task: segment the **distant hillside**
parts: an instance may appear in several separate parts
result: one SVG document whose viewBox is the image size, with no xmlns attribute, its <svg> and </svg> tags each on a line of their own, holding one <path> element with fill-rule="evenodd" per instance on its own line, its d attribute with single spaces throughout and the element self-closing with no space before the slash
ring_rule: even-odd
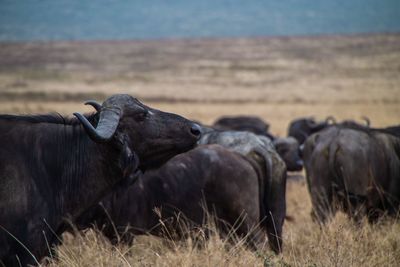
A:
<svg viewBox="0 0 400 267">
<path fill-rule="evenodd" d="M 0 44 L 0 95 L 2 100 L 19 98 L 24 96 L 31 100 L 42 99 L 44 93 L 51 100 L 79 100 L 92 96 L 100 99 L 111 93 L 123 91 L 151 101 L 218 102 L 282 102 L 286 103 L 299 102 L 307 103 L 341 101 L 348 102 L 373 101 L 383 103 L 400 103 L 400 34 L 312 37 L 205 39 L 191 39 L 148 41 L 111 41 L 15 43 Z"/>
</svg>

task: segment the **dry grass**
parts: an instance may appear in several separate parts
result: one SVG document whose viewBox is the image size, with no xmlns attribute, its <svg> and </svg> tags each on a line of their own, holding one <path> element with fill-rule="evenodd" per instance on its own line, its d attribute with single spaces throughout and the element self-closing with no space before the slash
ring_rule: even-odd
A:
<svg viewBox="0 0 400 267">
<path fill-rule="evenodd" d="M 149 236 L 139 236 L 131 246 L 121 244 L 114 246 L 100 233 L 95 230 L 89 230 L 84 233 L 77 233 L 75 237 L 69 234 L 64 234 L 64 244 L 57 248 L 56 254 L 47 266 L 63 266 L 67 267 L 80 266 L 397 266 L 400 261 L 400 222 L 390 219 L 386 219 L 373 226 L 364 221 L 358 225 L 349 220 L 344 214 L 339 213 L 332 221 L 322 228 L 312 222 L 309 215 L 311 206 L 304 181 L 290 181 L 288 185 L 288 213 L 295 218 L 293 222 L 286 222 L 284 229 L 284 253 L 278 256 L 274 255 L 267 247 L 256 252 L 249 251 L 240 239 L 231 244 L 214 232 L 209 239 L 191 237 L 178 241 L 169 241 Z"/>
<path fill-rule="evenodd" d="M 240 243 L 236 245 L 230 246 L 222 239 L 218 235 L 214 235 L 203 244 L 205 245 L 200 248 L 193 245 L 193 239 L 189 239 L 173 242 L 150 236 L 140 237 L 131 246 L 123 245 L 112 246 L 101 234 L 94 230 L 90 230 L 83 234 L 79 234 L 75 237 L 69 236 L 64 245 L 57 249 L 57 259 L 50 262 L 47 266 L 64 266 L 68 267 L 79 266 L 250 266 L 261 265 L 262 261 Z"/>
<path fill-rule="evenodd" d="M 375 225 L 371 225 L 364 221 L 358 225 L 351 221 L 343 213 L 338 213 L 326 226 L 321 228 L 312 222 L 310 217 L 311 205 L 307 190 L 304 182 L 292 182 L 288 184 L 288 213 L 295 217 L 295 221 L 287 223 L 285 229 L 285 249 L 283 260 L 288 264 L 292 266 L 397 266 L 400 261 L 400 222 L 392 219 L 386 219 Z"/>
<path fill-rule="evenodd" d="M 81 103 L 86 98 L 92 97 L 101 100 L 107 95 L 118 92 L 126 92 L 143 99 L 145 103 L 163 110 L 175 112 L 190 118 L 210 123 L 221 115 L 252 114 L 260 116 L 271 124 L 272 133 L 282 136 L 286 135 L 286 127 L 294 117 L 314 115 L 320 120 L 331 114 L 339 119 L 359 119 L 364 115 L 370 117 L 373 126 L 381 127 L 400 123 L 400 35 L 382 35 L 343 37 L 231 39 L 225 40 L 189 40 L 132 42 L 0 44 L 0 113 L 36 113 L 56 111 L 66 115 L 76 111 L 91 111 Z M 267 249 L 254 253 L 246 249 L 241 243 L 229 245 L 217 235 L 213 235 L 202 247 L 193 246 L 193 239 L 171 242 L 152 237 L 139 237 L 132 246 L 123 245 L 113 246 L 99 233 L 91 231 L 76 236 L 64 235 L 64 244 L 56 249 L 56 257 L 47 265 L 52 266 L 295 266 L 398 266 L 400 261 L 400 223 L 392 220 L 386 220 L 375 225 L 369 225 L 365 222 L 355 225 L 342 214 L 338 214 L 326 227 L 321 228 L 312 222 L 310 216 L 311 205 L 304 182 L 289 182 L 287 197 L 288 214 L 294 217 L 294 221 L 284 225 L 284 254 L 276 257 Z"/>
</svg>

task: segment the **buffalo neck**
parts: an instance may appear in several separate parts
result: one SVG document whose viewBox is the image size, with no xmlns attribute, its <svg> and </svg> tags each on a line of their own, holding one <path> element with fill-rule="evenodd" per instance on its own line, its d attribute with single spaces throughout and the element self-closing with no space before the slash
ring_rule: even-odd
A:
<svg viewBox="0 0 400 267">
<path fill-rule="evenodd" d="M 117 165 L 118 161 L 119 151 L 110 144 L 99 144 L 92 141 L 88 136 L 81 125 L 75 121 L 61 123 L 41 121 L 33 123 L 21 120 L 8 123 L 7 135 L 19 141 L 15 149 L 17 154 L 24 162 L 24 167 L 28 169 L 32 177 L 26 177 L 27 181 L 39 194 L 48 207 L 54 221 L 48 222 L 53 229 L 57 229 L 65 216 L 73 219 L 103 196 L 122 176 L 121 172 Z M 1 120 L 1 126 L 5 126 Z"/>
<path fill-rule="evenodd" d="M 48 182 L 53 183 L 54 192 L 58 207 L 63 216 L 69 215 L 73 218 L 77 216 L 87 208 L 92 205 L 109 191 L 120 178 L 122 178 L 122 174 L 117 164 L 119 156 L 119 151 L 109 144 L 99 144 L 92 141 L 80 125 L 67 127 L 60 135 L 61 139 L 58 143 L 57 156 L 56 160 L 49 159 L 48 163 L 48 167 L 52 168 L 55 166 L 54 174 L 49 175 Z"/>
</svg>

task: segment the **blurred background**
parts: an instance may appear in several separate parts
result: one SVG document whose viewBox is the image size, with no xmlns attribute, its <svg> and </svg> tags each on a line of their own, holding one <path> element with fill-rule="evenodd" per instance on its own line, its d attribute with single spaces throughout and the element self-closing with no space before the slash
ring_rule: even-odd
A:
<svg viewBox="0 0 400 267">
<path fill-rule="evenodd" d="M 320 119 L 332 114 L 339 119 L 350 118 L 358 120 L 364 115 L 370 117 L 373 126 L 382 126 L 399 123 L 400 110 L 400 1 L 396 0 L 320 0 L 250 1 L 220 0 L 191 1 L 175 0 L 123 1 L 31 0 L 21 1 L 1 0 L 0 5 L 0 113 L 33 113 L 55 111 L 67 114 L 77 110 L 85 110 L 81 102 L 92 97 L 100 101 L 115 93 L 130 93 L 150 105 L 178 113 L 209 124 L 220 115 L 255 114 L 271 123 L 272 131 L 279 135 L 285 135 L 286 125 L 291 119 L 301 116 L 315 116 Z"/>
</svg>

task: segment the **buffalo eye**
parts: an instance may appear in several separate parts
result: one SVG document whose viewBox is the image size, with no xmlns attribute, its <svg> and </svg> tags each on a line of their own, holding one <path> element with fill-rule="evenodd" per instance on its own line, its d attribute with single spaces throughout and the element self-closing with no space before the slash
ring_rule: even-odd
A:
<svg viewBox="0 0 400 267">
<path fill-rule="evenodd" d="M 137 113 L 134 115 L 135 120 L 139 122 L 140 122 L 144 121 L 147 117 L 149 112 L 148 111 L 145 111 Z"/>
</svg>

